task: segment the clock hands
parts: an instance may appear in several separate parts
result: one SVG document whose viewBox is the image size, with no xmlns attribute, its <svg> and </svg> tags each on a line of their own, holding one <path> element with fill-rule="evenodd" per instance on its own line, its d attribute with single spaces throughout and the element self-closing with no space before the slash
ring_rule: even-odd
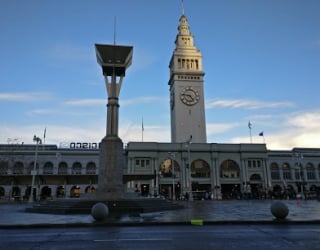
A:
<svg viewBox="0 0 320 250">
<path fill-rule="evenodd" d="M 194 100 L 194 96 L 193 98 L 192 94 L 183 93 L 182 96 L 184 96 L 184 98 L 188 101 L 193 101 Z"/>
</svg>

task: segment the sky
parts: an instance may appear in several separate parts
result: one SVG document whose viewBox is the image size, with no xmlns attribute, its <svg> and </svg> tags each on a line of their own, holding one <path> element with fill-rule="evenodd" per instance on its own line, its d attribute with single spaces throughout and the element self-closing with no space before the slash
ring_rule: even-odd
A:
<svg viewBox="0 0 320 250">
<path fill-rule="evenodd" d="M 100 142 L 106 133 L 107 94 L 101 69 L 96 60 L 94 43 L 113 44 L 130 45 L 134 47 L 132 65 L 127 70 L 120 94 L 119 135 L 123 142 L 138 141 L 171 142 L 170 129 L 169 61 L 175 47 L 174 42 L 178 31 L 179 19 L 183 12 L 186 16 L 197 48 L 202 52 L 203 57 L 207 143 L 266 143 L 269 150 L 289 150 L 295 147 L 320 147 L 320 0 L 184 0 L 182 9 L 182 0 L 70 0 L 66 1 L 32 0 L 1 0 L 0 5 L 0 144 L 13 143 L 32 144 L 34 135 L 44 139 L 45 144 L 54 144 L 63 147 L 72 142 Z M 248 124 L 249 120 L 251 124 L 251 138 Z M 144 129 L 142 133 L 142 120 Z"/>
</svg>

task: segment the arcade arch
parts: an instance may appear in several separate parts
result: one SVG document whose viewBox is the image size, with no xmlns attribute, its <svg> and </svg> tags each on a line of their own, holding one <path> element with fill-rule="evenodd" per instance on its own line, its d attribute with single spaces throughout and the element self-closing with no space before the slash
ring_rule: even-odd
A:
<svg viewBox="0 0 320 250">
<path fill-rule="evenodd" d="M 181 188 L 180 181 L 181 174 L 180 170 L 181 170 L 179 163 L 176 160 L 172 159 L 165 159 L 165 160 L 161 162 L 159 169 L 159 186 L 160 194 L 165 197 L 171 199 L 175 198 L 179 199 L 180 197 Z"/>
<path fill-rule="evenodd" d="M 240 167 L 234 160 L 228 159 L 222 162 L 220 166 L 221 189 L 222 200 L 223 199 L 240 199 L 241 195 L 241 190 L 240 192 L 241 187 L 240 182 Z"/>
<path fill-rule="evenodd" d="M 191 164 L 191 177 L 194 178 L 210 178 L 210 169 L 209 165 L 206 161 L 200 159 L 193 161 Z"/>
</svg>

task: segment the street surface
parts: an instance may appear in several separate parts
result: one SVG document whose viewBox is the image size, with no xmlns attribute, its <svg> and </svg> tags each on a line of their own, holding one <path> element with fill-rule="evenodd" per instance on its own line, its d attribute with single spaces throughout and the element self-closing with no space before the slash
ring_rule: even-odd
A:
<svg viewBox="0 0 320 250">
<path fill-rule="evenodd" d="M 272 249 L 291 250 L 305 250 L 320 249 L 320 225 L 306 225 L 297 224 L 285 225 L 229 225 L 210 225 L 198 226 L 194 225 L 174 226 L 167 225 L 149 226 L 131 226 L 127 227 L 123 226 L 85 227 L 76 228 L 68 227 L 63 227 L 15 229 L 0 229 L 0 249 L 13 249 L 17 250 L 36 249 L 125 249 L 159 249 L 163 250 L 176 249 L 193 249 L 191 250 L 210 249 L 228 250 L 237 249 L 251 249 L 268 250 Z"/>
</svg>

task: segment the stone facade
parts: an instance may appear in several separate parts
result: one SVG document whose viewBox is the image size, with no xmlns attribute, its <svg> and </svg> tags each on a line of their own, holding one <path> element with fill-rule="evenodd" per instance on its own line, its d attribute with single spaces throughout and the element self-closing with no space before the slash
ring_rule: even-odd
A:
<svg viewBox="0 0 320 250">
<path fill-rule="evenodd" d="M 315 198 L 316 192 L 320 187 L 320 149 L 306 148 L 295 148 L 291 150 L 268 150 L 265 144 L 235 144 L 167 143 L 145 142 L 131 142 L 124 147 L 123 159 L 126 163 L 123 172 L 123 189 L 127 192 L 138 192 L 144 196 L 162 195 L 170 199 L 174 198 L 184 198 L 187 192 L 190 198 L 199 199 L 239 199 L 250 198 L 254 199 L 273 198 L 295 198 L 302 192 L 305 198 Z M 56 199 L 62 197 L 72 197 L 76 198 L 86 193 L 95 191 L 98 187 L 99 163 L 99 149 L 72 149 L 60 148 L 54 145 L 39 145 L 38 152 L 35 190 L 37 199 Z M 0 199 L 5 200 L 27 200 L 30 194 L 31 183 L 36 145 L 0 145 Z"/>
</svg>

